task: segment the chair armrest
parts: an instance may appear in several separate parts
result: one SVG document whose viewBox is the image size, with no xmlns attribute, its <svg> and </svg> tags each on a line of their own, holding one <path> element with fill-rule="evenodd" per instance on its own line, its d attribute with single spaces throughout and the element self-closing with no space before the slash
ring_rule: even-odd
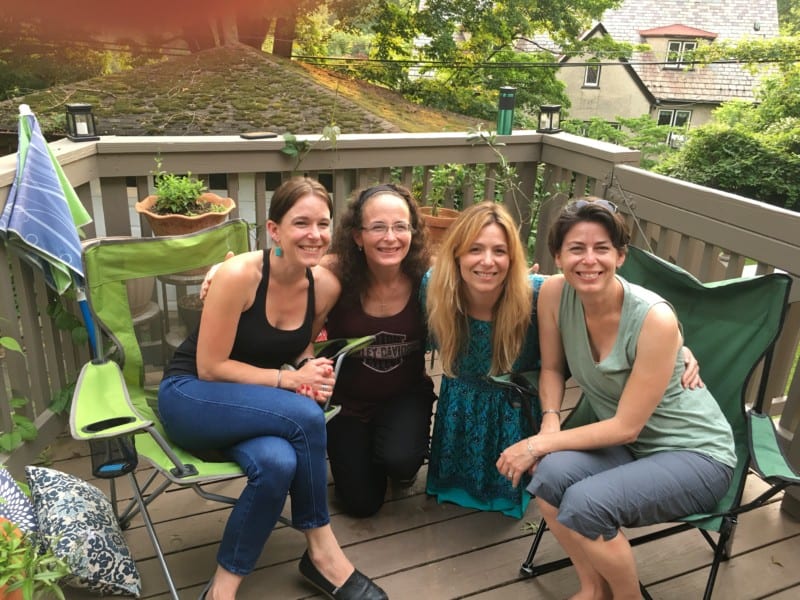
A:
<svg viewBox="0 0 800 600">
<path fill-rule="evenodd" d="M 774 424 L 769 416 L 761 413 L 751 410 L 747 412 L 748 420 L 748 441 L 751 450 L 752 466 L 764 480 L 777 480 L 793 484 L 800 484 L 800 475 L 790 464 L 779 443 Z"/>
<path fill-rule="evenodd" d="M 515 391 L 520 394 L 525 394 L 531 396 L 538 395 L 538 390 L 539 370 L 531 371 L 507 373 L 495 376 L 487 376 L 487 379 L 492 383 Z"/>
<path fill-rule="evenodd" d="M 73 395 L 70 417 L 71 434 L 74 439 L 86 441 L 101 438 L 107 438 L 134 433 L 152 426 L 154 422 L 142 418 L 132 406 L 125 381 L 121 369 L 114 361 L 98 361 L 86 363 L 80 373 Z"/>
</svg>

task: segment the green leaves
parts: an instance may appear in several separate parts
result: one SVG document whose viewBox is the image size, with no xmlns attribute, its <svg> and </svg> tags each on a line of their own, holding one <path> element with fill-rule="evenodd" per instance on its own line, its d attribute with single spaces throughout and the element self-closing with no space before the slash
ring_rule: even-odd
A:
<svg viewBox="0 0 800 600">
<path fill-rule="evenodd" d="M 0 336 L 0 346 L 9 350 L 17 352 L 22 353 L 22 349 L 19 343 L 13 338 L 6 336 Z"/>
<path fill-rule="evenodd" d="M 153 210 L 159 214 L 179 214 L 188 216 L 206 213 L 212 211 L 216 205 L 209 203 L 199 202 L 200 195 L 207 191 L 207 187 L 203 181 L 199 180 L 189 172 L 185 175 L 178 175 L 162 170 L 162 162 L 160 157 L 155 157 L 156 169 L 153 173 L 154 179 L 155 193 L 157 197 Z"/>
<path fill-rule="evenodd" d="M 0 528 L 0 587 L 7 586 L 6 592 L 21 590 L 24 600 L 32 600 L 44 592 L 62 600 L 66 600 L 58 582 L 70 573 L 69 567 L 65 561 L 55 556 L 51 549 L 42 550 L 44 546 L 41 536 L 36 533 L 21 533 L 12 523 L 5 521 Z"/>
</svg>

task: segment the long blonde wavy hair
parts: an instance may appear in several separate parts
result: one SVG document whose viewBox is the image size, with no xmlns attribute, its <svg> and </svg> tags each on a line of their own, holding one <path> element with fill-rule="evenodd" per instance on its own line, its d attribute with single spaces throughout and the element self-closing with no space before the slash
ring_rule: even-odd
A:
<svg viewBox="0 0 800 600">
<path fill-rule="evenodd" d="M 502 292 L 493 309 L 492 324 L 492 354 L 490 374 L 494 375 L 508 372 L 521 351 L 526 332 L 531 322 L 532 294 L 525 254 L 514 220 L 504 206 L 491 202 L 483 202 L 466 208 L 451 227 L 439 250 L 427 289 L 426 307 L 430 332 L 440 352 L 440 359 L 444 373 L 451 377 L 456 376 L 459 355 L 466 350 L 469 336 L 468 303 L 464 282 L 460 275 L 459 258 L 467 253 L 470 246 L 488 224 L 497 224 L 504 232 L 507 240 L 510 264 Z"/>
</svg>

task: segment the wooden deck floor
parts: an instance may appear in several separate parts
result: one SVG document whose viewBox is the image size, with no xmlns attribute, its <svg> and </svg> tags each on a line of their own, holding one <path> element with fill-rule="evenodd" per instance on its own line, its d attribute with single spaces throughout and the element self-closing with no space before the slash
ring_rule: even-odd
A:
<svg viewBox="0 0 800 600">
<path fill-rule="evenodd" d="M 523 520 L 438 503 L 424 494 L 426 470 L 424 466 L 413 487 L 390 490 L 385 507 L 373 518 L 360 520 L 341 515 L 331 492 L 332 525 L 349 558 L 361 570 L 378 581 L 393 600 L 439 600 L 461 598 L 492 600 L 524 598 L 563 599 L 577 591 L 577 580 L 571 567 L 533 579 L 520 579 L 518 571 L 531 543 L 531 528 L 540 518 L 533 502 Z M 714 599 L 794 599 L 800 595 L 800 524 L 779 510 L 780 495 L 771 504 L 742 516 L 735 537 L 733 558 L 720 569 Z M 230 508 L 195 496 L 192 490 L 175 489 L 153 503 L 150 510 L 181 598 L 195 599 L 215 567 L 215 554 Z M 694 530 L 634 549 L 642 580 L 653 598 L 683 600 L 701 597 L 712 555 L 706 541 Z M 280 526 L 271 535 L 254 573 L 247 577 L 240 589 L 239 600 L 296 599 L 319 597 L 297 572 L 297 563 L 305 548 L 304 536 L 290 527 Z M 141 520 L 137 518 L 125 534 L 143 580 L 143 599 L 169 599 L 166 583 Z M 107 490 L 108 482 L 92 479 L 86 445 L 65 437 L 52 447 L 51 467 L 79 476 Z M 563 555 L 551 535 L 546 534 L 540 553 L 542 561 Z M 215 485 L 218 491 L 236 496 L 242 484 L 240 480 Z M 70 589 L 66 591 L 67 600 L 86 600 L 97 597 Z M 747 494 L 755 495 L 764 485 L 752 475 Z M 128 488 L 123 477 L 119 495 L 129 497 Z"/>
</svg>

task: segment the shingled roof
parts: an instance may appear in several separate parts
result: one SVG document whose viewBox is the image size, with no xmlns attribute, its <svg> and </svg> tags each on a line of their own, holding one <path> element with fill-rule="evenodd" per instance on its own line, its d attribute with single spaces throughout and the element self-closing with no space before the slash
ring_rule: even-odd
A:
<svg viewBox="0 0 800 600">
<path fill-rule="evenodd" d="M 433 110 L 405 101 L 400 95 L 380 87 L 340 77 L 335 74 L 260 52 L 248 46 L 241 45 L 214 49 L 194 54 L 170 58 L 161 62 L 84 81 L 55 87 L 0 103 L 0 131 L 16 132 L 19 103 L 29 104 L 47 133 L 58 134 L 65 103 L 84 102 L 92 104 L 100 135 L 227 135 L 249 130 L 270 130 L 277 133 L 318 134 L 333 121 L 346 133 L 465 131 L 476 125 L 476 120 L 461 115 Z"/>
<path fill-rule="evenodd" d="M 676 38 L 707 38 L 710 34 L 715 36 L 715 41 L 736 41 L 747 37 L 769 38 L 778 36 L 777 0 L 626 0 L 617 8 L 606 11 L 601 19 L 602 27 L 616 41 L 638 44 L 646 43 L 646 35 L 663 37 L 669 29 Z M 754 99 L 754 89 L 758 82 L 757 78 L 742 66 L 731 64 L 715 64 L 689 71 L 664 69 L 661 64 L 648 64 L 663 62 L 664 58 L 651 52 L 635 53 L 631 60 L 631 66 L 644 85 L 656 99 L 664 100 L 718 103 L 736 98 L 750 100 Z"/>
</svg>

